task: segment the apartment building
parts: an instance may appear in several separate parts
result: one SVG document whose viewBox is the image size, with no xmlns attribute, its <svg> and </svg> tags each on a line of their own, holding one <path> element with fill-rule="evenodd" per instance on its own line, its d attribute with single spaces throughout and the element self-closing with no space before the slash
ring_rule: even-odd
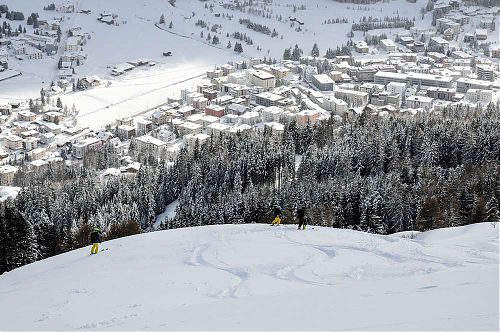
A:
<svg viewBox="0 0 500 332">
<path fill-rule="evenodd" d="M 84 157 L 86 153 L 87 153 L 92 150 L 97 150 L 101 148 L 102 146 L 102 141 L 97 138 L 93 137 L 89 137 L 80 142 L 77 143 L 72 145 L 73 153 L 74 157 L 80 159 Z"/>
<path fill-rule="evenodd" d="M 464 98 L 468 101 L 472 103 L 476 103 L 478 104 L 485 105 L 489 104 L 492 100 L 493 92 L 490 90 L 472 89 L 468 89 Z"/>
<path fill-rule="evenodd" d="M 475 89 L 490 90 L 492 87 L 492 82 L 489 82 L 481 80 L 466 78 L 459 78 L 457 81 L 457 92 L 463 93 L 467 92 L 467 90 L 471 89 Z"/>
<path fill-rule="evenodd" d="M 476 65 L 476 73 L 478 77 L 479 80 L 490 81 L 494 81 L 494 70 L 492 66 L 484 64 L 480 64 Z"/>
<path fill-rule="evenodd" d="M 411 96 L 406 99 L 406 106 L 409 108 L 422 108 L 430 110 L 432 107 L 433 98 L 428 97 L 424 96 Z"/>
<path fill-rule="evenodd" d="M 351 107 L 359 107 L 364 106 L 368 104 L 368 100 L 369 94 L 365 92 L 350 90 L 340 89 L 335 91 L 335 97 L 343 100 Z"/>
<path fill-rule="evenodd" d="M 267 107 L 272 106 L 276 106 L 280 100 L 283 100 L 284 98 L 283 96 L 267 92 L 263 92 L 256 95 L 255 96 L 255 104 Z"/>
<path fill-rule="evenodd" d="M 159 154 L 162 150 L 166 148 L 167 144 L 167 143 L 159 139 L 153 137 L 149 135 L 144 135 L 138 137 L 134 139 L 138 150 L 145 151 L 147 151 L 154 154 Z"/>
<path fill-rule="evenodd" d="M 276 84 L 276 80 L 275 76 L 267 72 L 260 70 L 254 70 L 252 76 L 252 84 L 262 87 L 262 88 L 267 89 L 274 88 Z"/>
<path fill-rule="evenodd" d="M 312 78 L 312 83 L 318 90 L 323 91 L 333 91 L 334 83 L 334 82 L 328 75 L 324 74 L 319 74 L 317 75 L 313 75 Z"/>
<path fill-rule="evenodd" d="M 349 106 L 348 105 L 344 100 L 337 98 L 333 96 L 325 96 L 323 99 L 323 108 L 326 110 L 338 115 L 341 115 L 348 111 Z"/>
</svg>

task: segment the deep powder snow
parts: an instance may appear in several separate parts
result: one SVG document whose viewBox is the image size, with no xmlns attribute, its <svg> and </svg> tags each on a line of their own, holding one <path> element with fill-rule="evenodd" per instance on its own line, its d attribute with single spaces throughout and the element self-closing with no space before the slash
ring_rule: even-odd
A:
<svg viewBox="0 0 500 332">
<path fill-rule="evenodd" d="M 292 330 L 423 330 L 499 330 L 499 226 L 486 223 L 417 234 L 414 239 L 407 238 L 408 233 L 389 236 L 373 235 L 355 231 L 314 227 L 304 231 L 297 231 L 293 225 L 274 227 L 266 225 L 223 225 L 164 231 L 129 237 L 103 243 L 109 250 L 89 257 L 89 248 L 80 249 L 23 267 L 0 276 L 0 329 L 40 330 L 45 329 L 99 329 L 116 330 L 143 329 Z"/>
</svg>

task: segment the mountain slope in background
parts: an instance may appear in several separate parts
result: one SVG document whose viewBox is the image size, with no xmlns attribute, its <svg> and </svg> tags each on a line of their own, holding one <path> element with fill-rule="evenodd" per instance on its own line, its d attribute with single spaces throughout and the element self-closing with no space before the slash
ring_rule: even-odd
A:
<svg viewBox="0 0 500 332">
<path fill-rule="evenodd" d="M 113 330 L 136 329 L 248 329 L 315 330 L 329 329 L 406 330 L 434 329 L 469 330 L 498 330 L 499 325 L 499 225 L 476 224 L 470 226 L 420 233 L 413 239 L 405 238 L 406 234 L 380 236 L 354 231 L 314 227 L 305 231 L 297 231 L 294 226 L 242 225 L 212 226 L 157 232 L 124 238 L 104 243 L 102 247 L 110 249 L 90 257 L 88 248 L 77 250 L 26 266 L 0 276 L 0 329 L 106 329 Z"/>
</svg>

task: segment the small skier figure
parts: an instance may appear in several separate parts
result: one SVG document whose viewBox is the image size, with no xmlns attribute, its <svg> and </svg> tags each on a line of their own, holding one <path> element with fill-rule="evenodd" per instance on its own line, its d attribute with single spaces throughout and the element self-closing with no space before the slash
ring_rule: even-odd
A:
<svg viewBox="0 0 500 332">
<path fill-rule="evenodd" d="M 302 228 L 304 231 L 306 228 L 306 223 L 305 212 L 305 208 L 303 207 L 297 209 L 296 214 L 298 221 L 298 230 L 300 230 Z"/>
<path fill-rule="evenodd" d="M 93 232 L 91 233 L 90 238 L 92 243 L 91 254 L 97 254 L 99 251 L 99 243 L 101 242 L 100 237 L 100 229 L 99 227 L 95 227 Z"/>
<path fill-rule="evenodd" d="M 282 212 L 281 208 L 277 205 L 275 205 L 273 213 L 274 218 L 271 225 L 280 225 L 282 221 Z"/>
</svg>

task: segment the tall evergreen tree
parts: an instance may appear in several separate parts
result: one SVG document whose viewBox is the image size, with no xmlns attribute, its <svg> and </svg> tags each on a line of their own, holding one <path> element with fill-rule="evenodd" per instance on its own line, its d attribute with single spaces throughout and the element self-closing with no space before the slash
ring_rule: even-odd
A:
<svg viewBox="0 0 500 332">
<path fill-rule="evenodd" d="M 1 247 L 0 258 L 0 273 L 34 262 L 37 258 L 36 251 L 36 244 L 33 229 L 31 225 L 21 214 L 16 208 L 12 202 L 7 201 L 0 209 L 0 238 L 3 239 Z"/>
<path fill-rule="evenodd" d="M 319 57 L 319 49 L 317 44 L 316 42 L 313 46 L 311 53 L 312 56 L 315 57 Z"/>
</svg>

